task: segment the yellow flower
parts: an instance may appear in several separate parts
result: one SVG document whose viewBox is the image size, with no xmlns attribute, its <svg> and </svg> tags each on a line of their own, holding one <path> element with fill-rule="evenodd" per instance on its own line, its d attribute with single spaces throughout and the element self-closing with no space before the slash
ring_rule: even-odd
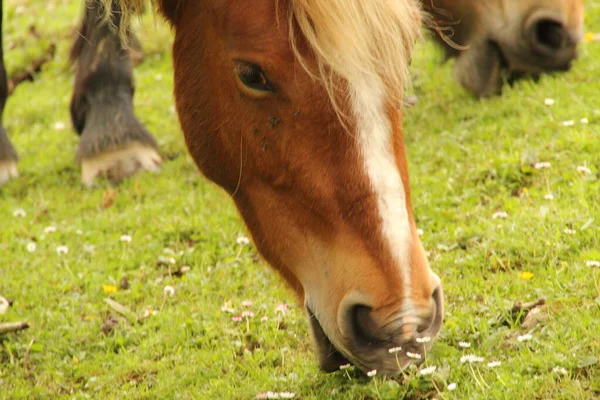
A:
<svg viewBox="0 0 600 400">
<path fill-rule="evenodd" d="M 585 42 L 587 43 L 592 42 L 595 38 L 595 34 L 591 32 L 589 32 L 585 34 Z"/>
<path fill-rule="evenodd" d="M 113 285 L 103 285 L 102 287 L 104 292 L 108 294 L 113 293 L 114 293 L 117 291 L 117 287 Z"/>
<path fill-rule="evenodd" d="M 522 272 L 518 274 L 518 277 L 523 280 L 529 280 L 533 278 L 534 276 L 534 274 L 530 272 Z"/>
</svg>

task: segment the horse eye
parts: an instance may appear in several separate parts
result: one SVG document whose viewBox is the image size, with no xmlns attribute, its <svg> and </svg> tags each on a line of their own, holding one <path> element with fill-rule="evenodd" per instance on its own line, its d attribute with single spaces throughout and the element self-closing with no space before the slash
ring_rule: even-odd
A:
<svg viewBox="0 0 600 400">
<path fill-rule="evenodd" d="M 239 62 L 236 66 L 236 71 L 239 81 L 247 88 L 253 91 L 275 93 L 276 91 L 274 87 L 267 78 L 261 67 L 255 64 L 243 62 Z"/>
</svg>

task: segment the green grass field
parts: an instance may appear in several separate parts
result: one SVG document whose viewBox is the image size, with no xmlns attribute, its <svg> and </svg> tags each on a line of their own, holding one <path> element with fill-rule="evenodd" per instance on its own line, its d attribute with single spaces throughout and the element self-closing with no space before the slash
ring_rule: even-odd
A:
<svg viewBox="0 0 600 400">
<path fill-rule="evenodd" d="M 245 229 L 227 195 L 201 177 L 186 152 L 173 109 L 169 28 L 150 15 L 136 25 L 146 51 L 146 61 L 136 69 L 136 112 L 157 138 L 166 161 L 160 175 L 143 174 L 114 188 L 104 183 L 92 190 L 81 187 L 74 157 L 78 137 L 71 131 L 68 110 L 72 80 L 67 61 L 69 45 L 80 13 L 80 1 L 9 0 L 5 6 L 5 46 L 9 74 L 23 69 L 53 41 L 57 44 L 56 58 L 45 66 L 35 82 L 18 86 L 4 113 L 4 124 L 21 156 L 20 177 L 0 189 L 0 295 L 15 302 L 0 321 L 29 321 L 30 330 L 0 336 L 0 399 L 251 399 L 264 392 L 290 392 L 303 399 L 590 399 L 600 397 L 600 268 L 589 261 L 600 261 L 600 42 L 585 43 L 574 69 L 566 74 L 545 77 L 538 83 L 522 81 L 499 98 L 477 101 L 452 80 L 451 65 L 440 65 L 441 55 L 429 42 L 420 46 L 413 63 L 418 104 L 406 111 L 406 127 L 415 210 L 432 265 L 444 282 L 447 312 L 444 326 L 425 365 L 438 367 L 432 375 L 422 376 L 414 367 L 396 379 L 368 378 L 353 368 L 328 375 L 319 372 L 303 310 L 250 244 L 244 244 Z M 587 32 L 600 32 L 600 1 L 587 0 Z M 534 316 L 510 312 L 515 301 L 547 300 Z M 105 302 L 108 297 L 130 311 L 122 315 Z M 468 354 L 484 357 L 483 362 L 460 362 Z M 35 25 L 42 39 L 27 34 L 30 25 Z M 535 169 L 539 162 L 550 162 L 550 168 Z M 246 310 L 245 316 L 238 322 L 231 320 Z M 545 104 L 547 97 L 556 100 L 552 107 Z"/>
</svg>

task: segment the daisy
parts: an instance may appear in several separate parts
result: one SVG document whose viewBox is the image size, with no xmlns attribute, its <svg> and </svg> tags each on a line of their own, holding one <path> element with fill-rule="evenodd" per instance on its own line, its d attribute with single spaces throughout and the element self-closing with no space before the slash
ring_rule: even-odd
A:
<svg viewBox="0 0 600 400">
<path fill-rule="evenodd" d="M 67 246 L 61 245 L 56 248 L 56 251 L 58 255 L 68 254 L 69 250 Z"/>
<path fill-rule="evenodd" d="M 454 391 L 456 389 L 457 385 L 457 384 L 453 382 L 453 383 L 448 384 L 447 389 L 450 391 Z"/>
<path fill-rule="evenodd" d="M 369 377 L 373 377 L 377 374 L 377 370 L 375 369 L 372 370 L 367 372 L 367 376 Z"/>
<path fill-rule="evenodd" d="M 537 169 L 546 169 L 551 167 L 551 163 L 549 162 L 539 162 L 535 164 L 534 163 L 534 168 Z"/>
<path fill-rule="evenodd" d="M 484 361 L 484 357 L 477 356 L 472 354 L 467 355 L 463 356 L 460 358 L 460 362 L 463 363 L 467 362 L 470 363 L 480 363 Z"/>
<path fill-rule="evenodd" d="M 423 336 L 425 337 L 416 338 L 416 342 L 422 344 L 431 342 L 431 337 L 427 336 Z"/>
<path fill-rule="evenodd" d="M 517 337 L 517 341 L 520 342 L 530 341 L 533 337 L 532 335 L 528 333 L 529 334 L 520 335 Z"/>
<path fill-rule="evenodd" d="M 585 262 L 586 266 L 591 267 L 600 267 L 600 261 L 593 260 L 589 260 Z"/>
<path fill-rule="evenodd" d="M 163 291 L 165 296 L 173 297 L 175 293 L 175 290 L 173 286 L 168 285 L 164 287 Z"/>
<path fill-rule="evenodd" d="M 21 209 L 17 209 L 13 212 L 13 216 L 16 217 L 24 218 L 26 215 L 26 214 L 25 210 Z"/>
<path fill-rule="evenodd" d="M 458 341 L 458 346 L 462 348 L 469 348 L 471 347 L 471 343 L 464 341 L 460 341 L 459 343 Z"/>
<path fill-rule="evenodd" d="M 431 367 L 424 368 L 419 371 L 420 375 L 424 376 L 429 375 L 430 375 L 435 372 L 435 370 L 438 368 L 435 366 L 429 366 Z"/>
<path fill-rule="evenodd" d="M 419 360 L 422 358 L 421 354 L 418 353 L 406 352 L 406 354 L 409 358 Z"/>
<path fill-rule="evenodd" d="M 124 235 L 121 236 L 120 239 L 121 242 L 131 243 L 132 241 L 132 237 L 129 235 L 124 234 Z"/>
<path fill-rule="evenodd" d="M 34 242 L 29 242 L 26 247 L 28 252 L 32 253 L 36 251 L 37 247 L 36 243 Z"/>
<path fill-rule="evenodd" d="M 499 212 L 495 212 L 492 216 L 493 219 L 505 219 L 509 216 L 508 215 L 505 211 L 497 211 Z"/>
<path fill-rule="evenodd" d="M 501 364 L 501 362 L 499 361 L 493 361 L 488 363 L 487 362 L 487 366 L 490 368 L 495 368 L 500 366 Z"/>
<path fill-rule="evenodd" d="M 237 237 L 236 242 L 237 244 L 242 246 L 251 244 L 250 243 L 250 241 L 248 237 L 241 235 Z"/>
</svg>

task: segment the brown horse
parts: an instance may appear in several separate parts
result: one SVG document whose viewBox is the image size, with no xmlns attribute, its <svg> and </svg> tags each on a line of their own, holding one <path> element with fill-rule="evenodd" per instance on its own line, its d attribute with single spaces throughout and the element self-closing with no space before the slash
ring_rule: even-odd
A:
<svg viewBox="0 0 600 400">
<path fill-rule="evenodd" d="M 323 370 L 332 371 L 350 361 L 365 371 L 377 369 L 380 374 L 395 374 L 422 355 L 443 324 L 443 296 L 439 278 L 432 272 L 418 236 L 412 211 L 400 105 L 411 50 L 420 30 L 420 8 L 417 0 L 267 0 L 245 1 L 221 0 L 158 0 L 156 5 L 175 29 L 173 52 L 176 107 L 189 151 L 203 173 L 231 194 L 259 249 L 267 261 L 281 273 L 306 307 Z M 142 0 L 122 0 L 122 9 L 141 7 Z"/>
<path fill-rule="evenodd" d="M 577 47 L 583 36 L 583 0 L 423 0 L 423 6 L 431 15 L 432 27 L 440 44 L 445 48 L 447 57 L 456 57 L 455 74 L 461 85 L 478 96 L 488 96 L 500 93 L 504 80 L 511 81 L 524 75 L 537 77 L 542 73 L 569 69 L 573 60 L 577 57 Z"/>
</svg>

